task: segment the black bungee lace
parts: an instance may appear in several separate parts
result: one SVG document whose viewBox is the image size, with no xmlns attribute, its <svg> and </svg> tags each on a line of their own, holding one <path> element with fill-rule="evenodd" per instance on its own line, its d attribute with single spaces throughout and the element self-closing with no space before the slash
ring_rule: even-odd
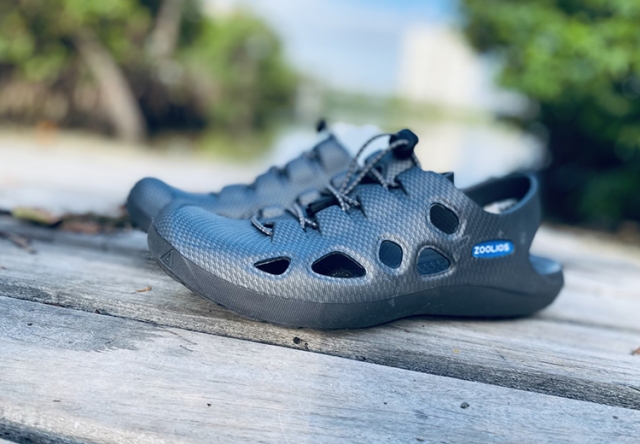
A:
<svg viewBox="0 0 640 444">
<path fill-rule="evenodd" d="M 409 141 L 404 139 L 400 139 L 390 142 L 387 148 L 381 151 L 360 168 L 358 161 L 366 149 L 373 142 L 383 137 L 392 137 L 396 134 L 384 133 L 375 136 L 366 141 L 356 154 L 350 164 L 346 174 L 339 188 L 336 188 L 330 184 L 325 188 L 335 199 L 342 210 L 346 212 L 353 207 L 360 207 L 360 202 L 349 195 L 355 188 L 366 176 L 370 174 L 386 189 L 397 185 L 394 180 L 387 180 L 375 167 L 388 153 L 403 145 L 409 145 Z M 298 219 L 302 228 L 310 227 L 316 229 L 318 228 L 318 223 L 310 219 L 306 214 L 304 210 L 298 203 L 295 203 L 289 208 L 284 209 Z M 259 219 L 258 215 L 261 211 L 259 210 L 251 219 L 252 224 L 260 231 L 268 236 L 273 236 L 273 228 L 267 225 Z"/>
</svg>

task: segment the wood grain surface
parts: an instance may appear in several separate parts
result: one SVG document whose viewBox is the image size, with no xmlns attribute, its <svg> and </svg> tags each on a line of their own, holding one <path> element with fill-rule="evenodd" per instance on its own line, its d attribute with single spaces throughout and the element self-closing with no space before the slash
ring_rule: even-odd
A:
<svg viewBox="0 0 640 444">
<path fill-rule="evenodd" d="M 381 443 L 458 442 L 473 443 L 575 442 L 590 443 L 637 443 L 640 412 L 459 380 L 223 337 L 0 297 L 0 312 L 3 319 L 0 331 L 0 437 L 21 442 L 75 443 L 82 442 L 111 443 L 227 442 L 316 443 L 354 442 Z"/>
<path fill-rule="evenodd" d="M 138 234 L 128 237 L 79 237 L 85 240 L 82 248 L 74 241 L 33 241 L 36 254 L 30 254 L 4 240 L 0 242 L 0 295 L 20 299 L 217 335 L 294 348 L 415 371 L 640 410 L 640 356 L 631 355 L 640 345 L 640 328 L 636 319 L 640 310 L 640 278 L 633 272 L 637 266 L 632 257 L 596 270 L 567 265 L 567 287 L 553 306 L 533 318 L 501 321 L 474 321 L 416 317 L 365 330 L 325 332 L 302 329 L 289 329 L 244 319 L 220 307 L 201 299 L 168 277 L 148 258 Z"/>
</svg>

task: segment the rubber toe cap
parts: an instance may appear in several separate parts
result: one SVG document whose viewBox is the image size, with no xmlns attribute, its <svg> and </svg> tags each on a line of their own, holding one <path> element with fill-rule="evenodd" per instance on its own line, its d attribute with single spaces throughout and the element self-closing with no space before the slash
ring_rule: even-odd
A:
<svg viewBox="0 0 640 444">
<path fill-rule="evenodd" d="M 147 232 L 152 220 L 158 213 L 176 197 L 176 190 L 159 179 L 151 178 L 145 178 L 136 183 L 131 191 L 127 200 L 126 208 L 129 213 L 134 224 Z"/>
</svg>

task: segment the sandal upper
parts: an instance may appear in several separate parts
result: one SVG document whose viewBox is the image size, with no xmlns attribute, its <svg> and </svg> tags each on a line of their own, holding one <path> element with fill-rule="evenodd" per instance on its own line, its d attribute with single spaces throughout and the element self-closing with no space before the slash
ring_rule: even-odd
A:
<svg viewBox="0 0 640 444">
<path fill-rule="evenodd" d="M 230 218 L 249 218 L 259 209 L 268 204 L 287 206 L 302 194 L 324 188 L 331 179 L 345 169 L 351 159 L 350 155 L 334 136 L 330 135 L 311 150 L 291 161 L 282 168 L 273 167 L 263 174 L 257 177 L 251 185 L 232 185 L 224 187 L 219 193 L 190 193 L 171 186 L 158 179 L 145 177 L 134 186 L 128 197 L 127 206 L 132 217 L 141 213 L 145 219 L 153 219 L 163 207 L 175 200 L 179 200 L 186 204 L 195 205 Z"/>
<path fill-rule="evenodd" d="M 440 286 L 487 286 L 534 295 L 544 283 L 532 265 L 529 250 L 541 218 L 538 181 L 533 175 L 519 174 L 489 182 L 467 190 L 457 189 L 449 176 L 423 170 L 417 165 L 411 166 L 388 160 L 382 162 L 378 172 L 394 182 L 394 186 L 386 187 L 376 183 L 360 183 L 349 194 L 349 198 L 359 203 L 346 209 L 338 205 L 329 205 L 313 214 L 314 227 L 306 225 L 294 217 L 277 217 L 268 222 L 270 232 L 260 231 L 250 220 L 229 218 L 183 202 L 175 202 L 165 208 L 153 222 L 158 234 L 195 265 L 238 286 L 276 297 L 325 303 L 347 303 L 376 301 L 416 292 Z M 489 204 L 508 201 L 510 206 L 499 213 L 488 212 L 485 208 Z"/>
</svg>

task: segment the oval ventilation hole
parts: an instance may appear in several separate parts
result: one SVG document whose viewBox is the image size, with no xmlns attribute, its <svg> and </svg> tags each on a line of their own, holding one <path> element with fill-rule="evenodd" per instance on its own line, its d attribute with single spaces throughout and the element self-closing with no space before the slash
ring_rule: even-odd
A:
<svg viewBox="0 0 640 444">
<path fill-rule="evenodd" d="M 316 273 L 330 277 L 343 278 L 354 278 L 364 276 L 366 273 L 365 269 L 358 263 L 349 257 L 342 253 L 337 252 L 333 252 L 317 260 L 312 266 L 312 270 Z"/>
<path fill-rule="evenodd" d="M 387 266 L 391 268 L 395 269 L 399 268 L 402 262 L 403 256 L 403 252 L 401 246 L 391 241 L 386 240 L 381 243 L 379 254 L 379 258 L 382 263 Z"/>
<path fill-rule="evenodd" d="M 458 229 L 459 223 L 459 219 L 455 213 L 447 208 L 440 204 L 435 204 L 431 206 L 430 213 L 430 220 L 433 225 L 441 231 L 447 234 L 453 234 Z"/>
<path fill-rule="evenodd" d="M 285 257 L 276 258 L 270 259 L 256 263 L 254 266 L 260 270 L 273 275 L 281 275 L 286 272 L 290 264 L 290 259 Z"/>
<path fill-rule="evenodd" d="M 424 248 L 419 254 L 417 265 L 418 273 L 421 275 L 429 275 L 443 272 L 449 268 L 450 264 L 449 260 L 444 256 L 431 248 Z"/>
</svg>

